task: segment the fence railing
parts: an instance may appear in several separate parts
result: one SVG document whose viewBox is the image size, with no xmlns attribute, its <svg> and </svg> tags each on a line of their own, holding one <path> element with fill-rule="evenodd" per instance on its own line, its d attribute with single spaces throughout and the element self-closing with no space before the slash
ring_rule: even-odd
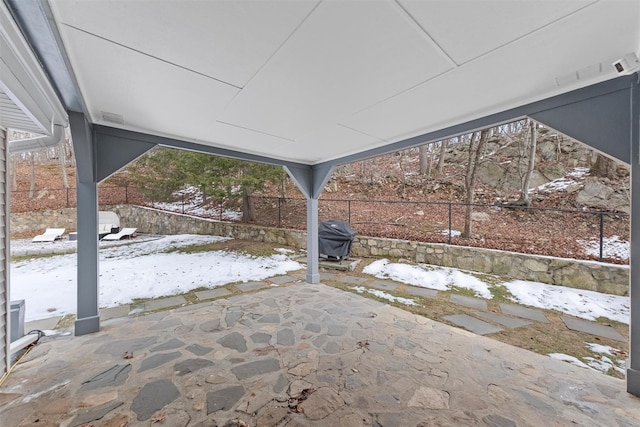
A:
<svg viewBox="0 0 640 427">
<path fill-rule="evenodd" d="M 570 209 L 473 204 L 473 229 L 471 238 L 461 238 L 460 233 L 464 228 L 466 204 L 454 202 L 386 200 L 327 199 L 321 198 L 319 202 L 319 221 L 331 219 L 348 221 L 359 234 L 377 237 L 387 237 L 428 242 L 481 247 L 542 255 L 596 260 L 619 263 L 627 263 L 628 249 L 623 246 L 629 239 L 629 215 L 622 213 Z M 224 221 L 241 221 L 240 206 L 237 200 L 208 200 L 206 206 L 182 194 L 172 203 L 155 202 L 146 198 L 139 189 L 131 187 L 101 186 L 99 190 L 99 204 L 103 206 L 119 204 L 136 204 Z M 260 225 L 301 229 L 306 228 L 306 199 L 254 196 L 255 218 L 253 222 Z M 38 190 L 31 199 L 26 191 L 13 191 L 12 196 L 12 211 L 20 212 L 76 206 L 75 188 Z"/>
<path fill-rule="evenodd" d="M 347 221 L 361 234 L 382 237 L 393 237 L 411 240 L 483 247 L 553 256 L 590 259 L 620 263 L 627 261 L 628 249 L 624 247 L 629 235 L 629 215 L 622 213 L 568 209 L 532 207 L 518 207 L 502 205 L 473 204 L 472 238 L 466 239 L 460 236 L 464 228 L 466 203 L 384 200 L 319 199 L 319 220 L 335 219 Z M 280 227 L 303 228 L 306 224 L 305 200 L 262 197 L 257 214 L 256 222 Z M 269 208 L 269 204 L 271 211 L 265 219 L 260 213 L 269 212 Z"/>
</svg>

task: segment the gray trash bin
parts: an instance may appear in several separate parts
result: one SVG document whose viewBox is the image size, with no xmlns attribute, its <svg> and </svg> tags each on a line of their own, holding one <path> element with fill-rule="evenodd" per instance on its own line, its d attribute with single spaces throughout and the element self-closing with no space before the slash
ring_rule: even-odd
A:
<svg viewBox="0 0 640 427">
<path fill-rule="evenodd" d="M 16 300 L 10 302 L 10 316 L 11 323 L 10 338 L 10 342 L 13 342 L 21 338 L 25 335 L 24 330 L 25 300 Z"/>
</svg>

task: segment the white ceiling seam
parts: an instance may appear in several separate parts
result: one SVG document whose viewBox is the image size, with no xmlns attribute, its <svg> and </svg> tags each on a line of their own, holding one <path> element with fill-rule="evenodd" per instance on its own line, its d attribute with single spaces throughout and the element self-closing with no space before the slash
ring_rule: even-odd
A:
<svg viewBox="0 0 640 427">
<path fill-rule="evenodd" d="M 418 20 L 405 8 L 399 0 L 394 0 L 394 4 L 407 16 L 409 20 L 415 24 L 425 35 L 429 41 L 435 45 L 440 51 L 450 62 L 453 67 L 459 66 L 460 64 L 456 62 L 440 44 L 434 39 L 426 28 L 422 26 Z"/>
<path fill-rule="evenodd" d="M 303 0 L 292 2 L 243 2 L 223 0 L 194 2 L 190 1 L 169 1 L 158 3 L 131 1 L 94 1 L 90 2 L 50 1 L 57 22 L 77 27 L 140 51 L 209 75 L 242 88 L 263 65 L 280 47 L 318 4 L 317 0 Z"/>
<path fill-rule="evenodd" d="M 377 102 L 416 84 L 451 67 L 448 60 L 424 35 L 392 2 L 323 2 L 298 31 L 295 38 L 291 39 L 252 82 L 236 98 L 223 117 L 224 121 L 263 131 L 299 141 L 301 136 L 317 128 Z"/>
<path fill-rule="evenodd" d="M 420 0 L 397 0 L 402 6 L 422 28 L 433 28 L 429 35 L 458 65 L 464 65 L 476 59 L 508 45 L 517 42 L 567 18 L 601 0 L 527 1 L 508 1 L 485 0 L 477 3 L 454 1 L 440 4 L 440 13 L 426 13 L 433 11 L 428 2 Z M 473 40 L 471 44 L 458 42 L 456 46 L 449 44 L 457 37 L 452 37 L 456 32 L 464 35 L 465 31 L 475 34 L 482 34 L 486 39 L 485 45 L 478 46 L 478 53 L 474 56 L 464 52 L 473 43 L 483 43 L 483 37 Z M 451 23 L 453 17 L 461 21 L 459 28 L 450 33 L 438 33 L 435 24 L 442 25 L 441 32 Z M 479 14 L 475 11 L 490 9 L 490 13 Z M 543 7 L 550 12 L 548 16 L 540 11 Z M 434 19 L 428 19 L 435 15 Z"/>
<path fill-rule="evenodd" d="M 495 51 L 479 59 L 444 74 L 436 80 L 430 81 L 351 117 L 341 122 L 355 129 L 366 129 L 379 138 L 389 140 L 399 136 L 408 137 L 464 121 L 464 117 L 478 117 L 515 107 L 519 104 L 532 102 L 592 83 L 617 76 L 613 67 L 595 79 L 587 79 L 559 89 L 555 83 L 555 76 L 550 76 L 554 62 L 551 58 L 559 57 L 557 62 L 563 61 L 574 70 L 581 66 L 588 66 L 588 60 L 583 64 L 577 64 L 571 57 L 576 49 L 563 48 L 563 45 L 571 45 L 571 39 L 557 37 L 558 29 L 556 27 L 553 37 L 549 36 L 550 29 L 532 45 L 555 42 L 564 53 L 554 53 L 552 48 L 538 51 L 539 62 L 527 60 L 528 54 L 526 49 L 520 49 L 514 45 L 507 46 L 500 51 L 509 50 L 506 60 L 499 60 L 503 52 Z M 613 20 L 608 21 L 608 31 L 601 31 L 604 36 L 614 31 L 617 25 L 637 25 L 632 16 L 623 16 L 620 22 Z M 485 74 L 491 70 L 496 77 L 482 81 L 463 79 L 458 76 L 472 73 Z M 528 94 L 521 90 L 527 86 L 526 70 L 520 71 L 520 64 L 526 64 L 532 79 L 537 79 Z M 424 107 L 432 104 L 429 98 L 443 100 L 437 108 L 426 112 L 432 114 L 428 120 L 420 112 Z M 597 51 L 594 44 L 579 45 L 583 57 L 587 57 L 586 51 Z M 503 98 L 503 102 L 497 104 L 486 96 L 498 95 Z M 587 25 L 594 16 L 586 16 L 576 27 Z M 463 104 L 467 106 L 474 105 L 478 106 L 470 109 L 458 108 Z M 599 56 L 599 60 L 610 57 L 611 52 Z M 599 50 L 605 53 L 607 46 L 605 42 L 600 42 L 604 47 Z M 456 93 L 450 93 L 450 87 L 456 87 Z M 501 64 L 501 67 L 491 67 L 492 63 Z M 549 75 L 548 79 L 541 80 L 540 76 Z M 397 133 L 400 128 L 405 131 L 401 134 Z M 396 111 L 403 114 L 393 116 Z M 608 38 L 615 39 L 615 33 Z M 493 89 L 488 89 L 491 85 L 495 85 Z M 632 42 L 637 46 L 638 40 Z M 383 130 L 385 126 L 391 130 Z"/>
<path fill-rule="evenodd" d="M 262 70 L 285 45 L 295 34 L 300 28 L 314 12 L 323 0 L 317 0 L 316 4 L 291 32 L 263 63 L 256 71 L 247 81 L 243 87 L 251 83 L 251 82 Z"/>
<path fill-rule="evenodd" d="M 200 76 L 211 79 L 223 84 L 228 85 L 239 90 L 243 88 L 234 84 L 196 70 L 181 65 L 151 54 L 147 53 L 111 39 L 104 37 L 69 24 L 61 24 L 65 27 L 77 31 L 85 33 L 85 34 L 102 40 L 108 43 L 111 43 L 125 49 L 131 50 L 132 52 L 149 57 L 149 58 L 181 69 L 188 72 L 200 75 Z"/>
</svg>

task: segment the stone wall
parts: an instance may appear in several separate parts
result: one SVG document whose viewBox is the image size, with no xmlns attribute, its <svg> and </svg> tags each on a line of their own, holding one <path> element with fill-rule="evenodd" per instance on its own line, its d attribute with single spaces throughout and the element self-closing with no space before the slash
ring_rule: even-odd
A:
<svg viewBox="0 0 640 427">
<path fill-rule="evenodd" d="M 394 259 L 407 259 L 414 262 L 430 264 L 510 277 L 514 279 L 533 281 L 618 295 L 628 295 L 629 287 L 629 267 L 624 265 L 605 264 L 597 262 L 523 254 L 488 249 L 432 243 L 426 243 L 402 240 L 374 238 L 358 236 L 352 245 L 352 254 L 356 256 L 365 256 L 388 257 Z"/>
<path fill-rule="evenodd" d="M 120 205 L 101 209 L 114 211 L 119 216 L 121 227 L 136 227 L 139 232 L 153 234 L 207 234 L 279 244 L 298 248 L 306 247 L 306 232 L 297 230 L 281 229 L 248 224 L 215 221 L 181 214 L 176 214 L 154 209 L 131 205 Z"/>
<path fill-rule="evenodd" d="M 387 257 L 393 259 L 405 259 L 413 262 L 430 264 L 510 277 L 514 279 L 534 281 L 618 295 L 628 295 L 629 285 L 629 266 L 608 264 L 570 259 L 521 254 L 488 249 L 391 239 L 356 236 L 352 248 L 352 255 L 362 257 Z M 119 205 L 100 209 L 115 211 L 120 218 L 121 227 L 136 227 L 140 233 L 159 234 L 207 234 L 279 244 L 299 248 L 306 248 L 306 231 L 283 229 L 246 224 L 221 222 L 131 205 Z M 12 213 L 11 218 L 12 233 L 31 231 L 34 235 L 49 227 L 66 227 L 67 231 L 75 230 L 76 209 L 61 209 L 55 211 L 23 213 Z"/>
<path fill-rule="evenodd" d="M 65 228 L 67 232 L 76 230 L 77 224 L 76 208 L 65 208 L 53 210 L 16 213 L 11 213 L 10 218 L 10 224 L 12 237 L 19 236 L 33 236 L 43 233 L 46 228 Z"/>
</svg>

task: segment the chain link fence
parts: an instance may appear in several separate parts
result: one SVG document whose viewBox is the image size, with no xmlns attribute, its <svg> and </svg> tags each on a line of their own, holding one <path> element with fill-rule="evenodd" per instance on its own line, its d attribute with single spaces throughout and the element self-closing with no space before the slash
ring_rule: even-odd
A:
<svg viewBox="0 0 640 427">
<path fill-rule="evenodd" d="M 471 238 L 460 237 L 464 228 L 466 203 L 381 200 L 328 199 L 320 198 L 319 202 L 319 220 L 323 221 L 331 219 L 347 221 L 361 235 L 478 247 L 567 258 L 588 259 L 623 264 L 628 263 L 629 215 L 620 213 L 563 209 L 512 207 L 504 205 L 473 205 Z M 240 203 L 236 200 L 221 200 L 195 201 L 183 194 L 171 203 L 150 201 L 139 189 L 131 187 L 99 186 L 99 205 L 136 204 L 223 221 L 241 221 Z M 255 224 L 284 228 L 306 229 L 306 200 L 302 198 L 289 198 L 254 196 Z M 76 207 L 76 193 L 74 188 L 39 190 L 30 197 L 27 191 L 12 192 L 12 211 L 19 212 Z"/>
</svg>

